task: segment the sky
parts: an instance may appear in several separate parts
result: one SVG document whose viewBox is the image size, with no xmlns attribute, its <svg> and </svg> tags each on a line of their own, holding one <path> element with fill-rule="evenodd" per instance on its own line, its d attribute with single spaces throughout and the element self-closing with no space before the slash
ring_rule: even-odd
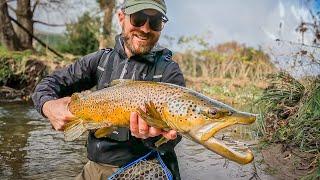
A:
<svg viewBox="0 0 320 180">
<path fill-rule="evenodd" d="M 303 5 L 302 0 L 247 0 L 243 1 L 239 0 L 199 0 L 195 2 L 194 0 L 166 0 L 169 20 L 162 34 L 177 39 L 182 36 L 189 36 L 196 35 L 204 38 L 212 45 L 228 41 L 235 41 L 246 44 L 249 46 L 258 47 L 275 39 L 280 36 L 284 39 L 297 41 L 297 33 L 294 31 L 301 19 L 310 19 L 307 14 L 306 10 Z M 58 24 L 75 20 L 77 16 L 88 10 L 93 14 L 98 14 L 97 10 L 97 5 L 91 0 L 83 0 L 81 4 L 72 2 L 79 2 L 76 0 L 71 0 L 67 3 L 73 7 L 65 11 L 58 11 L 54 13 L 48 13 L 39 11 L 37 14 L 38 18 Z M 41 26 L 37 26 L 38 29 L 55 33 L 64 31 L 62 27 L 58 28 Z M 279 28 L 280 23 L 283 25 L 280 33 Z M 115 17 L 114 22 L 118 21 Z M 160 41 L 165 42 L 164 38 Z"/>
<path fill-rule="evenodd" d="M 164 33 L 174 37 L 178 37 L 182 35 L 202 35 L 212 44 L 216 44 L 228 41 L 235 41 L 255 47 L 262 46 L 265 44 L 278 38 L 294 41 L 299 41 L 297 32 L 295 30 L 301 19 L 307 21 L 311 19 L 308 15 L 308 13 L 304 6 L 305 5 L 302 0 L 247 0 L 243 1 L 239 0 L 204 0 L 196 1 L 197 3 L 193 0 L 172 0 L 167 1 L 168 7 L 168 15 L 170 19 L 164 32 Z M 280 22 L 282 26 L 280 30 Z"/>
<path fill-rule="evenodd" d="M 177 46 L 174 42 L 167 41 L 167 39 L 163 37 L 168 36 L 176 40 L 182 36 L 191 36 L 195 35 L 203 38 L 212 46 L 225 42 L 232 41 L 236 41 L 245 45 L 268 50 L 272 48 L 277 48 L 275 40 L 278 39 L 299 43 L 301 42 L 301 35 L 295 31 L 301 20 L 311 23 L 312 19 L 306 6 L 305 1 L 301 0 L 209 0 L 166 0 L 168 11 L 167 15 L 169 20 L 162 33 L 162 37 L 160 43 L 165 45 L 174 50 L 181 50 L 181 47 Z M 39 15 L 47 21 L 69 21 L 75 20 L 78 15 L 89 9 L 92 14 L 97 14 L 97 7 L 92 0 L 83 0 L 84 4 L 79 4 L 66 12 L 57 12 L 57 14 L 41 15 L 46 13 L 39 12 Z M 64 28 L 55 28 L 45 29 L 38 27 L 42 30 L 54 32 L 61 32 Z M 307 33 L 304 43 L 311 44 L 310 40 Z M 318 3 L 313 5 L 314 9 L 320 9 L 320 0 Z M 67 1 L 72 5 L 75 0 Z M 115 17 L 114 22 L 118 21 Z"/>
</svg>

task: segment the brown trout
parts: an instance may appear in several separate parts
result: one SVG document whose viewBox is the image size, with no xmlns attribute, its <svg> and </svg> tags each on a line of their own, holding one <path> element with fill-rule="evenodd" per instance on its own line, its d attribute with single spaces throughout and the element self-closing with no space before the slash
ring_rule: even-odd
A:
<svg viewBox="0 0 320 180">
<path fill-rule="evenodd" d="M 93 92 L 74 93 L 71 97 L 71 101 L 67 108 L 77 117 L 65 126 L 65 140 L 70 141 L 74 140 L 83 134 L 86 130 L 96 130 L 95 135 L 97 138 L 106 136 L 111 133 L 118 127 L 129 127 L 129 118 L 131 112 L 138 112 L 141 117 L 151 126 L 167 130 L 173 129 L 183 136 L 196 142 L 202 145 L 208 149 L 228 159 L 244 165 L 253 161 L 253 155 L 249 148 L 242 152 L 237 151 L 228 146 L 222 141 L 215 138 L 214 135 L 220 130 L 235 124 L 240 124 L 247 125 L 253 123 L 256 119 L 255 115 L 248 113 L 240 112 L 229 106 L 192 90 L 172 84 L 142 81 L 122 80 L 117 80 L 112 82 L 112 86 L 104 89 Z M 166 142 L 163 137 L 155 144 L 158 146 Z M 145 112 L 140 108 L 145 106 Z"/>
</svg>

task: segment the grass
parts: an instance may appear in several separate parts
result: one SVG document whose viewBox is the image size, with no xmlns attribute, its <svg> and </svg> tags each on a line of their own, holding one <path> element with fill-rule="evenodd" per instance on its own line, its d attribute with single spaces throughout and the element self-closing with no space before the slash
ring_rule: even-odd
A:
<svg viewBox="0 0 320 180">
<path fill-rule="evenodd" d="M 317 78 L 306 80 L 302 83 L 289 76 L 288 74 L 281 73 L 271 77 L 271 84 L 265 91 L 258 101 L 262 108 L 262 113 L 264 117 L 261 122 L 270 128 L 260 128 L 259 134 L 266 135 L 271 140 L 275 142 L 279 141 L 287 143 L 298 147 L 305 152 L 320 153 L 320 79 Z"/>
<path fill-rule="evenodd" d="M 32 51 L 31 50 L 21 51 L 8 51 L 4 46 L 0 45 L 0 58 L 9 58 L 13 59 L 17 61 L 22 61 L 23 59 L 24 58 L 29 56 L 32 55 Z"/>
<path fill-rule="evenodd" d="M 207 78 L 211 79 L 215 78 L 232 79 L 249 79 L 254 81 L 258 81 L 265 77 L 265 75 L 270 73 L 275 72 L 275 68 L 270 62 L 268 56 L 261 51 L 232 42 L 219 45 L 215 47 L 205 49 L 199 51 L 189 50 L 183 53 L 175 53 L 174 60 L 178 62 L 185 76 L 202 78 Z"/>
<path fill-rule="evenodd" d="M 320 162 L 320 77 L 309 77 L 299 80 L 299 81 L 284 73 L 281 73 L 270 76 L 271 84 L 264 92 L 257 102 L 260 106 L 262 115 L 261 119 L 258 119 L 257 127 L 258 134 L 268 143 L 281 143 L 290 148 L 297 148 L 301 151 L 299 152 L 312 154 L 312 157 L 307 160 L 310 167 L 314 167 L 311 172 L 305 175 L 302 179 L 316 179 L 320 177 L 320 170 L 319 166 Z M 295 166 L 299 167 L 299 163 Z"/>
</svg>

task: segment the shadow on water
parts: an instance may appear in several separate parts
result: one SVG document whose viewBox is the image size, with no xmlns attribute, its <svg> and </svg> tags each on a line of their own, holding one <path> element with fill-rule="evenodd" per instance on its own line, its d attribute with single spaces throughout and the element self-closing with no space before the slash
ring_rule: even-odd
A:
<svg viewBox="0 0 320 180">
<path fill-rule="evenodd" d="M 64 142 L 62 133 L 54 131 L 48 121 L 40 116 L 31 105 L 12 103 L 2 103 L 0 106 L 0 179 L 73 179 L 81 170 L 83 166 L 87 161 L 85 143 L 85 135 L 82 139 L 72 142 Z M 261 168 L 255 169 L 257 163 L 242 166 L 229 162 L 199 145 L 185 139 L 176 147 L 176 150 L 179 162 L 181 175 L 184 180 L 194 180 L 199 179 L 203 180 L 220 179 L 274 179 L 260 171 Z M 258 177 L 254 177 L 254 173 L 258 173 Z"/>
</svg>

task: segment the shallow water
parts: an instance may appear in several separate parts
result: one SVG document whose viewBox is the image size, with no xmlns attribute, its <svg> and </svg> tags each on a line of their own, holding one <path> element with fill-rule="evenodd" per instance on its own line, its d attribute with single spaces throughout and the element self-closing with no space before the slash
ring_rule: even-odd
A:
<svg viewBox="0 0 320 180">
<path fill-rule="evenodd" d="M 43 118 L 35 111 L 31 105 L 16 103 L 0 103 L 0 179 L 71 179 L 79 173 L 87 160 L 86 156 L 85 137 L 79 140 L 72 142 L 65 142 L 63 139 L 63 134 L 53 130 L 47 120 Z M 261 171 L 262 167 L 257 163 L 251 163 L 250 165 L 242 166 L 226 161 L 219 156 L 188 140 L 184 139 L 176 148 L 182 179 L 189 180 L 234 179 L 274 179 Z"/>
</svg>

